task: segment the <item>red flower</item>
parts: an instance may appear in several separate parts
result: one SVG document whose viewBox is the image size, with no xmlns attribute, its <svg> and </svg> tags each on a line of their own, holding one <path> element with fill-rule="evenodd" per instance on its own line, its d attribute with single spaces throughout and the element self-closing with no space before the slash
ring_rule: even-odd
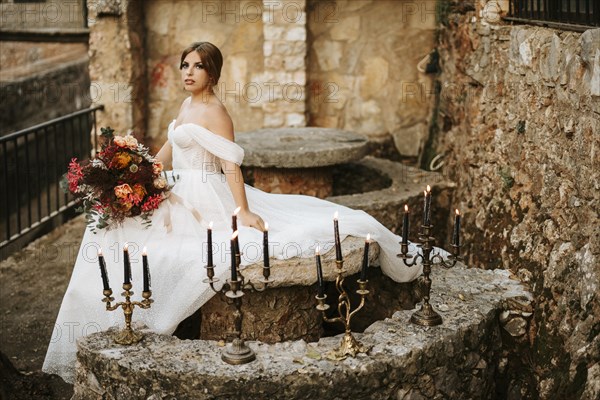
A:
<svg viewBox="0 0 600 400">
<path fill-rule="evenodd" d="M 159 207 L 160 203 L 162 202 L 162 198 L 161 194 L 157 194 L 155 195 L 149 196 L 147 200 L 142 204 L 141 208 L 143 212 L 147 212 L 155 209 Z"/>
<path fill-rule="evenodd" d="M 69 190 L 74 193 L 77 192 L 79 185 L 79 181 L 84 177 L 83 172 L 81 167 L 78 163 L 76 158 L 72 158 L 69 164 L 68 172 L 67 174 L 67 178 L 69 186 Z"/>
</svg>

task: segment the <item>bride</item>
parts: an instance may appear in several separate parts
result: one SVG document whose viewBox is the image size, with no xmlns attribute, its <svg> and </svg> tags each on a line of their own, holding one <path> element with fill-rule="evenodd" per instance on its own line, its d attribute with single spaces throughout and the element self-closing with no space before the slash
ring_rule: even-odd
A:
<svg viewBox="0 0 600 400">
<path fill-rule="evenodd" d="M 261 246 L 265 220 L 269 222 L 271 256 L 276 258 L 311 257 L 317 244 L 322 248 L 329 249 L 333 238 L 332 217 L 337 210 L 341 241 L 348 235 L 365 237 L 370 233 L 381 249 L 379 262 L 384 274 L 399 282 L 413 281 L 421 272 L 420 266 L 406 268 L 396 257 L 400 239 L 368 214 L 312 197 L 297 195 L 268 194 L 244 184 L 240 167 L 244 154 L 243 149 L 234 143 L 234 128 L 228 112 L 212 90 L 219 81 L 223 58 L 218 48 L 207 42 L 197 42 L 182 52 L 180 66 L 182 83 L 190 95 L 182 104 L 178 116 L 168 127 L 168 139 L 155 157 L 171 168 L 178 179 L 172 190 L 175 195 L 162 203 L 152 216 L 152 225 L 146 229 L 135 219 L 128 219 L 120 227 L 95 233 L 86 228 L 68 288 L 63 299 L 43 366 L 43 372 L 58 374 L 67 382 L 73 382 L 76 356 L 76 339 L 123 323 L 123 313 L 105 311 L 98 268 L 98 250 L 103 249 L 111 286 L 118 295 L 123 275 L 122 248 L 127 242 L 132 265 L 134 299 L 140 297 L 142 276 L 140 249 L 146 246 L 152 277 L 153 304 L 150 309 L 134 313 L 134 321 L 141 321 L 154 331 L 171 335 L 178 324 L 211 298 L 213 291 L 204 283 L 206 258 L 206 229 L 210 221 L 214 222 L 213 229 L 215 276 L 223 281 L 227 276 L 230 257 L 228 242 L 231 236 L 231 215 L 239 207 L 239 241 L 242 252 L 242 266 L 262 261 Z M 412 244 L 411 253 L 417 252 Z"/>
</svg>

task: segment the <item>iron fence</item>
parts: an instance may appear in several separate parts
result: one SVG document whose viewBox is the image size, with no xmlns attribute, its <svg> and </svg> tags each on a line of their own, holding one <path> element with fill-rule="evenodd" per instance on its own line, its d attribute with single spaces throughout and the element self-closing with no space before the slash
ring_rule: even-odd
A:
<svg viewBox="0 0 600 400">
<path fill-rule="evenodd" d="M 587 28 L 600 26 L 600 0 L 510 0 L 509 5 L 509 16 L 504 19 L 520 22 L 532 23 L 540 25 L 577 30 L 581 31 Z"/>
<path fill-rule="evenodd" d="M 72 196 L 63 192 L 60 186 L 61 177 L 66 173 L 68 164 L 71 158 L 85 159 L 90 156 L 92 148 L 97 149 L 96 112 L 105 108 L 101 105 L 78 111 L 23 130 L 0 137 L 0 167 L 1 171 L 0 220 L 0 249 L 4 249 L 11 244 L 52 219 L 73 208 L 75 204 Z"/>
</svg>

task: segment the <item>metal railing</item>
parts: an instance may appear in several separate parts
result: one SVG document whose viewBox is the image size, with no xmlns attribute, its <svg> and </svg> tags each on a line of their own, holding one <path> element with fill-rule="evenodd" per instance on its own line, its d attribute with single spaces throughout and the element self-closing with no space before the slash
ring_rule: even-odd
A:
<svg viewBox="0 0 600 400">
<path fill-rule="evenodd" d="M 553 27 L 581 31 L 594 27 L 600 26 L 600 1 L 596 0 L 510 0 L 509 5 L 509 16 L 504 18 L 505 20 L 528 23 Z"/>
<path fill-rule="evenodd" d="M 60 186 L 61 177 L 66 173 L 68 164 L 71 158 L 85 159 L 90 157 L 92 148 L 97 149 L 96 112 L 105 108 L 101 105 L 72 113 L 29 128 L 0 137 L 0 168 L 1 172 L 0 189 L 0 250 L 59 215 L 73 208 L 76 203 L 71 195 L 63 192 Z"/>
</svg>

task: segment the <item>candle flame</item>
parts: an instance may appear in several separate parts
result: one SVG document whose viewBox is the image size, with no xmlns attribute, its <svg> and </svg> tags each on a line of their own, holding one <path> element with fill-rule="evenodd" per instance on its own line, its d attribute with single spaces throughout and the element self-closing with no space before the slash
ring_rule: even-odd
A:
<svg viewBox="0 0 600 400">
<path fill-rule="evenodd" d="M 213 227 L 213 221 L 210 221 L 209 225 L 209 229 L 212 229 Z"/>
<path fill-rule="evenodd" d="M 127 241 L 124 245 L 123 249 L 124 251 L 128 251 L 128 245 Z"/>
<path fill-rule="evenodd" d="M 407 211 L 408 213 L 408 206 L 406 203 L 404 207 L 406 213 Z"/>
<path fill-rule="evenodd" d="M 234 210 L 233 215 L 238 216 L 236 215 L 240 212 L 241 208 L 242 207 L 238 207 Z"/>
<path fill-rule="evenodd" d="M 455 210 L 456 215 L 460 215 L 460 213 L 458 209 Z"/>
<path fill-rule="evenodd" d="M 367 242 L 370 241 L 371 235 L 370 237 L 370 232 L 367 236 L 366 240 Z"/>
<path fill-rule="evenodd" d="M 100 247 L 98 250 L 98 256 L 102 256 L 103 255 L 102 250 Z"/>
<path fill-rule="evenodd" d="M 339 215 L 339 214 L 337 210 L 334 214 L 334 220 L 337 220 Z"/>
<path fill-rule="evenodd" d="M 269 226 L 268 222 L 265 222 L 264 228 L 265 226 L 265 231 L 268 231 L 269 227 Z"/>
<path fill-rule="evenodd" d="M 236 229 L 232 235 L 231 239 L 234 240 L 236 239 L 238 235 L 238 231 Z"/>
<path fill-rule="evenodd" d="M 147 256 L 147 248 L 148 247 L 144 246 L 142 253 L 143 256 Z"/>
<path fill-rule="evenodd" d="M 317 245 L 315 251 L 315 255 L 320 255 L 320 247 L 321 246 Z"/>
<path fill-rule="evenodd" d="M 430 185 L 427 185 L 427 192 L 431 192 L 431 188 Z"/>
</svg>

